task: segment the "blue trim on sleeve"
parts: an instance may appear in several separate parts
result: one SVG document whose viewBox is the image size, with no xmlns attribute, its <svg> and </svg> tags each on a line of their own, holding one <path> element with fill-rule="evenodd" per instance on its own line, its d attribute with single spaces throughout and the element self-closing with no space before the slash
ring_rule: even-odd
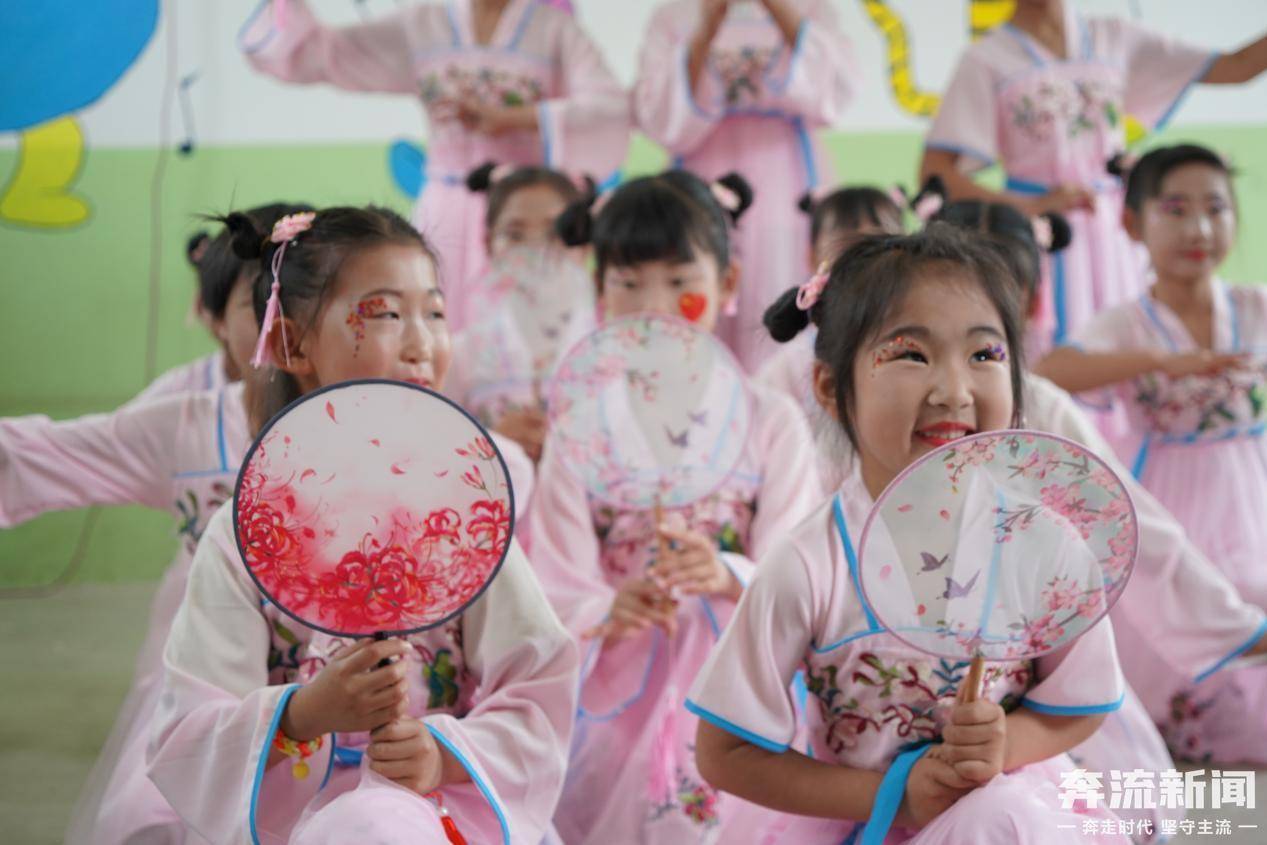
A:
<svg viewBox="0 0 1267 845">
<path fill-rule="evenodd" d="M 1259 626 L 1251 637 L 1212 666 L 1199 674 L 1194 678 L 1193 683 L 1200 683 L 1223 668 L 1229 663 L 1250 649 L 1267 631 L 1267 620 L 1264 620 Z"/>
<path fill-rule="evenodd" d="M 217 399 L 217 413 L 216 432 L 217 442 L 220 464 L 220 471 L 225 472 L 229 471 L 225 433 L 224 426 L 224 415 L 223 411 L 224 395 L 224 390 L 222 387 Z"/>
<path fill-rule="evenodd" d="M 1153 436 L 1151 431 L 1144 436 L 1131 467 L 1131 473 L 1133 478 L 1138 481 L 1142 478 L 1142 474 L 1146 465 L 1152 442 Z"/>
<path fill-rule="evenodd" d="M 424 725 L 436 741 L 455 757 L 467 772 L 496 815 L 500 825 L 504 845 L 510 845 L 511 841 L 509 826 L 506 815 L 490 789 L 476 770 L 467 759 L 446 736 L 429 723 L 424 722 Z"/>
<path fill-rule="evenodd" d="M 870 816 L 863 830 L 859 845 L 882 845 L 890 829 L 905 794 L 906 784 L 911 770 L 915 764 L 931 747 L 931 743 L 927 743 L 922 746 L 902 752 L 896 756 L 885 773 L 875 798 Z"/>
<path fill-rule="evenodd" d="M 1109 703 L 1086 705 L 1052 705 L 1034 701 L 1027 697 L 1022 698 L 1022 704 L 1026 707 L 1039 713 L 1047 715 L 1070 716 L 1092 715 L 1110 713 L 1119 709 L 1124 701 L 1124 693 L 1117 700 Z"/>
<path fill-rule="evenodd" d="M 347 747 L 339 747 L 335 750 L 334 759 L 334 764 L 340 767 L 348 768 L 359 766 L 364 756 L 362 751 L 358 749 Z"/>
<path fill-rule="evenodd" d="M 1192 87 L 1197 83 L 1201 81 L 1221 55 L 1217 52 L 1212 52 L 1195 74 L 1177 95 L 1168 108 L 1156 122 L 1153 127 L 1154 131 L 1160 131 L 1166 127 L 1186 98 Z"/>
<path fill-rule="evenodd" d="M 785 753 L 790 746 L 786 743 L 778 743 L 747 730 L 724 718 L 709 711 L 687 698 L 685 702 L 685 708 L 694 715 L 756 746 L 773 753 Z"/>
<path fill-rule="evenodd" d="M 971 147 L 944 142 L 934 141 L 927 141 L 925 145 L 926 149 L 948 152 L 968 156 L 982 162 L 984 166 L 992 166 L 995 162 L 995 158 Z"/>
<path fill-rule="evenodd" d="M 580 701 L 578 692 L 577 718 L 599 722 L 609 721 L 623 714 L 646 693 L 652 669 L 660 653 L 665 636 L 661 629 L 657 628 L 652 633 L 653 641 L 638 688 L 631 696 L 606 713 L 596 714 L 586 709 Z M 601 654 L 601 640 L 595 640 L 590 653 L 596 655 Z M 581 680 L 582 687 L 592 668 L 585 672 Z"/>
<path fill-rule="evenodd" d="M 799 117 L 792 118 L 792 125 L 797 138 L 799 150 L 805 170 L 807 190 L 812 190 L 819 185 L 819 177 L 814 157 L 812 143 L 808 131 L 805 126 L 803 118 Z"/>
<path fill-rule="evenodd" d="M 553 146 L 554 147 L 547 101 L 542 101 L 537 106 L 538 123 L 543 149 L 543 161 L 546 168 L 554 168 Z"/>
<path fill-rule="evenodd" d="M 252 785 L 247 823 L 252 842 L 256 845 L 260 845 L 260 840 L 256 828 L 256 813 L 259 793 L 267 766 L 268 759 L 273 737 L 276 733 L 282 716 L 291 697 L 299 688 L 299 684 L 292 684 L 283 691 L 278 703 L 271 718 L 265 740 L 265 745 L 261 752 Z"/>
<path fill-rule="evenodd" d="M 244 54 L 252 55 L 265 49 L 275 38 L 280 33 L 275 25 L 271 26 L 269 32 L 257 43 L 252 44 L 246 41 L 247 33 L 262 13 L 269 8 L 271 0 L 261 0 L 248 16 L 237 32 L 236 41 L 239 48 Z"/>
</svg>

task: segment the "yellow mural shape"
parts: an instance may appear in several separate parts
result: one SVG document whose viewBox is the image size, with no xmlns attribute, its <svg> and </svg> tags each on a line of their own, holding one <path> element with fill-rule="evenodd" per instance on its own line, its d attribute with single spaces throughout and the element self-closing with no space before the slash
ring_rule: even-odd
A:
<svg viewBox="0 0 1267 845">
<path fill-rule="evenodd" d="M 1015 8 L 1015 0 L 970 0 L 969 15 L 969 23 L 971 39 L 975 41 L 995 28 L 1011 19 Z"/>
<path fill-rule="evenodd" d="M 17 165 L 0 198 L 0 220 L 38 227 L 68 227 L 80 224 L 89 218 L 90 206 L 82 199 L 69 191 L 77 178 L 84 159 L 84 141 L 82 131 L 73 117 L 64 116 L 21 132 Z"/>
<path fill-rule="evenodd" d="M 899 15 L 891 9 L 884 0 L 862 0 L 865 10 L 884 37 L 887 51 L 888 68 L 891 90 L 900 108 L 911 114 L 919 116 L 930 116 L 936 113 L 940 98 L 937 94 L 919 89 L 913 78 L 908 37 L 905 24 Z"/>
</svg>

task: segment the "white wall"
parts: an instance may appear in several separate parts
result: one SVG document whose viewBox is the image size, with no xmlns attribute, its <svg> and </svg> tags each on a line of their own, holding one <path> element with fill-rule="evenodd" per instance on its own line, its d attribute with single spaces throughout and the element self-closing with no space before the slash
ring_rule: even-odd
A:
<svg viewBox="0 0 1267 845">
<path fill-rule="evenodd" d="M 140 59 L 111 91 L 80 115 L 91 147 L 150 146 L 158 143 L 162 102 L 172 104 L 171 131 L 176 141 L 182 133 L 178 99 L 174 95 L 176 79 L 195 71 L 200 75 L 189 92 L 199 144 L 355 142 L 424 134 L 418 103 L 406 97 L 338 92 L 328 88 L 287 86 L 252 72 L 236 49 L 235 35 L 257 0 L 165 0 L 158 31 Z M 1139 17 L 1145 24 L 1213 48 L 1232 49 L 1267 29 L 1267 1 L 1249 0 L 1074 0 L 1085 12 Z M 923 87 L 940 90 L 966 40 L 966 0 L 889 0 L 906 21 L 912 37 L 917 82 Z M 867 16 L 860 0 L 835 0 L 843 27 L 852 36 L 868 82 L 840 128 L 868 130 L 918 129 L 923 122 L 900 112 L 889 96 L 882 38 Z M 634 79 L 639 41 L 655 3 L 651 0 L 573 0 L 582 23 L 605 50 L 616 73 L 628 84 Z M 1178 123 L 1267 124 L 1267 78 L 1248 86 L 1220 91 L 1206 87 L 1193 93 L 1176 119 Z M 321 18 L 332 23 L 357 21 L 358 5 L 350 0 L 310 0 Z M 369 14 L 387 14 L 405 0 L 363 0 L 359 8 Z M 0 134 L 0 144 L 12 146 L 17 138 Z"/>
</svg>

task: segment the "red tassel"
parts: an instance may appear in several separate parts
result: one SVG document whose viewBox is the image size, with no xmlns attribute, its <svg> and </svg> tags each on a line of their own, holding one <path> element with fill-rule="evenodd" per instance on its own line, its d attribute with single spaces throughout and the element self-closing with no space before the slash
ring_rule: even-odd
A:
<svg viewBox="0 0 1267 845">
<path fill-rule="evenodd" d="M 449 842 L 453 845 L 467 845 L 467 842 L 458 829 L 452 818 L 447 813 L 442 816 L 442 824 Z"/>
</svg>

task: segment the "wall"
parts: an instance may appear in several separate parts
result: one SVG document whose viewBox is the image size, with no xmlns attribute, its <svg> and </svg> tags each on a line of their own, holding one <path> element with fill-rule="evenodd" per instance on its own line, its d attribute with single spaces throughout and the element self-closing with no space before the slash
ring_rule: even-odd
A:
<svg viewBox="0 0 1267 845">
<path fill-rule="evenodd" d="M 0 416 L 41 412 L 59 418 L 113 407 L 144 386 L 150 374 L 209 350 L 207 337 L 186 322 L 193 281 L 183 257 L 183 241 L 199 224 L 195 215 L 281 198 L 303 199 L 318 204 L 380 202 L 405 210 L 410 203 L 392 181 L 386 149 L 397 138 L 425 139 L 417 106 L 398 98 L 284 86 L 252 73 L 235 50 L 234 33 L 256 4 L 242 0 L 208 3 L 178 0 L 163 4 L 149 41 L 98 100 L 72 112 L 85 140 L 71 174 L 69 192 L 86 204 L 86 220 L 68 225 L 24 225 L 0 218 Z M 883 184 L 912 180 L 924 120 L 900 109 L 888 88 L 886 48 L 862 0 L 834 0 L 870 81 L 842 125 L 827 134 L 841 176 Z M 1267 219 L 1267 81 L 1231 91 L 1196 90 L 1163 138 L 1192 138 L 1214 145 L 1238 163 L 1244 234 Z M 153 578 L 161 571 L 175 546 L 168 517 L 132 508 L 104 509 L 82 560 L 81 580 L 117 581 Z M 1129 16 L 1139 4 L 1143 22 L 1219 49 L 1232 47 L 1267 27 L 1267 8 L 1256 0 L 1088 2 L 1081 8 Z M 891 0 L 886 6 L 907 23 L 917 85 L 937 92 L 967 39 L 968 4 L 944 0 Z M 87 516 L 81 512 L 52 514 L 0 534 L 0 584 L 32 584 L 50 581 L 72 556 Z M 638 44 L 628 33 L 642 31 L 654 5 L 648 0 L 580 0 L 577 11 L 626 83 L 633 80 Z M 1245 236 L 1224 270 L 1233 281 L 1258 281 L 1267 260 L 1267 242 Z M 394 8 L 389 0 L 324 0 L 311 4 L 328 21 L 348 21 Z M 19 135 L 0 121 L 0 182 L 13 179 L 21 156 Z M 631 174 L 662 166 L 663 152 L 638 138 L 625 169 Z M 0 68 L 0 103 L 20 92 Z M 93 7 L 141 6 L 145 3 L 99 0 Z M 0 56 L 13 56 L 15 47 L 0 34 Z M 0 12 L 0 32 L 12 31 L 7 10 Z M 185 156 L 178 148 L 192 133 L 193 151 Z"/>
</svg>

